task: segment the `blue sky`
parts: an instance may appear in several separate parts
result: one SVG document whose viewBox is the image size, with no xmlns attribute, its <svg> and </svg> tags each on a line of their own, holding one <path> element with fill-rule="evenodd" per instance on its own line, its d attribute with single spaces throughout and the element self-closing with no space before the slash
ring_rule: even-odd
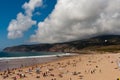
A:
<svg viewBox="0 0 120 80">
<path fill-rule="evenodd" d="M 34 26 L 27 31 L 23 33 L 25 33 L 23 37 L 22 38 L 14 39 L 8 39 L 7 36 L 8 32 L 7 29 L 9 24 L 12 19 L 16 19 L 16 17 L 19 12 L 23 12 L 24 14 L 24 11 L 22 7 L 22 6 L 24 3 L 30 1 L 28 0 L 0 0 L 0 49 L 2 49 L 8 46 L 10 46 L 22 44 L 26 44 L 27 40 L 28 40 L 30 35 L 34 33 L 35 33 L 35 31 L 37 28 L 37 26 Z M 41 15 L 35 15 L 31 18 L 34 20 L 34 19 L 38 21 L 37 22 L 43 21 L 52 11 L 53 10 L 56 3 L 56 0 L 43 0 L 43 2 L 44 6 L 40 8 L 37 8 L 36 11 L 41 13 L 39 14 Z"/>
<path fill-rule="evenodd" d="M 88 38 L 100 35 L 115 34 L 120 35 L 120 0 L 0 0 L 0 49 L 4 48 L 4 47 L 22 44 L 41 43 L 56 43 L 77 40 Z"/>
</svg>

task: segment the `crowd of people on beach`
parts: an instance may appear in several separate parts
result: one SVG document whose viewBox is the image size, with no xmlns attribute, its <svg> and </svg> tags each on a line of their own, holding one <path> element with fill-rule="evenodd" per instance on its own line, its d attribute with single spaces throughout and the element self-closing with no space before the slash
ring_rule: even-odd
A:
<svg viewBox="0 0 120 80">
<path fill-rule="evenodd" d="M 97 64 L 100 63 L 105 63 L 101 61 L 105 60 L 101 57 L 102 58 L 95 57 L 94 55 L 92 56 L 87 57 L 88 59 L 85 58 L 85 55 L 83 59 L 81 56 L 77 56 L 64 58 L 64 59 L 49 63 L 45 63 L 43 64 L 37 65 L 30 67 L 22 67 L 18 69 L 15 68 L 10 70 L 11 69 L 7 69 L 6 71 L 0 73 L 0 77 L 2 77 L 2 80 L 27 80 L 31 79 L 32 80 L 32 79 L 37 80 L 39 79 L 44 80 L 66 80 L 64 79 L 69 80 L 85 80 L 85 77 L 89 76 L 87 75 L 102 74 L 103 72 L 103 71 L 101 67 L 101 64 Z M 111 57 L 109 56 L 104 56 L 109 60 Z M 116 62 L 112 60 L 111 62 L 110 60 L 110 64 L 112 64 Z M 118 66 L 116 69 L 117 69 L 120 67 Z M 117 77 L 116 80 L 119 80 Z M 86 61 L 87 60 L 89 61 Z M 96 60 L 98 61 L 95 61 Z"/>
</svg>

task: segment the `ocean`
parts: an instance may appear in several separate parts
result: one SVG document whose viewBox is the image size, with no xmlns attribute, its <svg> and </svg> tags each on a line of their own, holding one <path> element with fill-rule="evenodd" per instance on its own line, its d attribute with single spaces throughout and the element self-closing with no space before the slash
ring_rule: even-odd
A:
<svg viewBox="0 0 120 80">
<path fill-rule="evenodd" d="M 0 58 L 6 58 L 19 57 L 26 57 L 39 56 L 47 56 L 50 55 L 48 56 L 60 54 L 62 53 L 58 52 L 0 52 Z"/>
<path fill-rule="evenodd" d="M 58 57 L 56 56 L 60 55 L 58 56 L 65 55 L 70 55 L 68 54 L 56 52 L 0 52 L 0 71 L 7 70 L 9 68 L 10 69 L 14 68 L 18 68 L 22 66 L 21 65 L 25 66 L 29 66 L 42 63 L 47 62 L 58 59 Z"/>
<path fill-rule="evenodd" d="M 64 53 L 56 52 L 0 52 L 0 71 L 3 71 L 9 69 L 7 68 L 11 69 L 16 68 L 20 68 L 22 64 L 23 67 L 30 66 L 38 64 L 47 62 L 59 59 L 60 58 L 62 58 L 62 56 L 68 56 L 72 55 L 70 56 L 75 55 L 77 54 Z"/>
</svg>

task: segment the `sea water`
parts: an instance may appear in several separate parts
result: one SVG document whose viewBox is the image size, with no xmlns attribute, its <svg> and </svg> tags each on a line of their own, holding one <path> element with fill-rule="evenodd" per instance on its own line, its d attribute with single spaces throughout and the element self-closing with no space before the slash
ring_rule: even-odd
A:
<svg viewBox="0 0 120 80">
<path fill-rule="evenodd" d="M 1 71 L 5 70 L 9 68 L 10 69 L 15 68 L 19 68 L 21 65 L 25 66 L 29 66 L 37 64 L 46 62 L 54 60 L 58 58 L 58 56 L 71 55 L 69 53 L 65 54 L 67 53 L 52 52 L 0 52 L 0 71 Z"/>
<path fill-rule="evenodd" d="M 0 52 L 0 58 L 6 58 L 19 57 L 26 57 L 39 56 L 48 56 L 49 54 L 49 56 L 61 54 L 60 52 Z"/>
</svg>

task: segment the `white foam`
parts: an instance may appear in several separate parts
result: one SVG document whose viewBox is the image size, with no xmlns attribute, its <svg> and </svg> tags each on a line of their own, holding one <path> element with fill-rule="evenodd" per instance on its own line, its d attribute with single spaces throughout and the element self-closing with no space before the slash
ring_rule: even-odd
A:
<svg viewBox="0 0 120 80">
<path fill-rule="evenodd" d="M 33 56 L 21 57 L 4 57 L 0 58 L 0 60 L 8 60 L 6 61 L 13 59 L 21 59 L 34 58 L 41 58 L 50 57 L 63 56 L 74 55 L 76 54 L 67 53 L 62 54 L 50 55 L 38 56 Z"/>
</svg>

